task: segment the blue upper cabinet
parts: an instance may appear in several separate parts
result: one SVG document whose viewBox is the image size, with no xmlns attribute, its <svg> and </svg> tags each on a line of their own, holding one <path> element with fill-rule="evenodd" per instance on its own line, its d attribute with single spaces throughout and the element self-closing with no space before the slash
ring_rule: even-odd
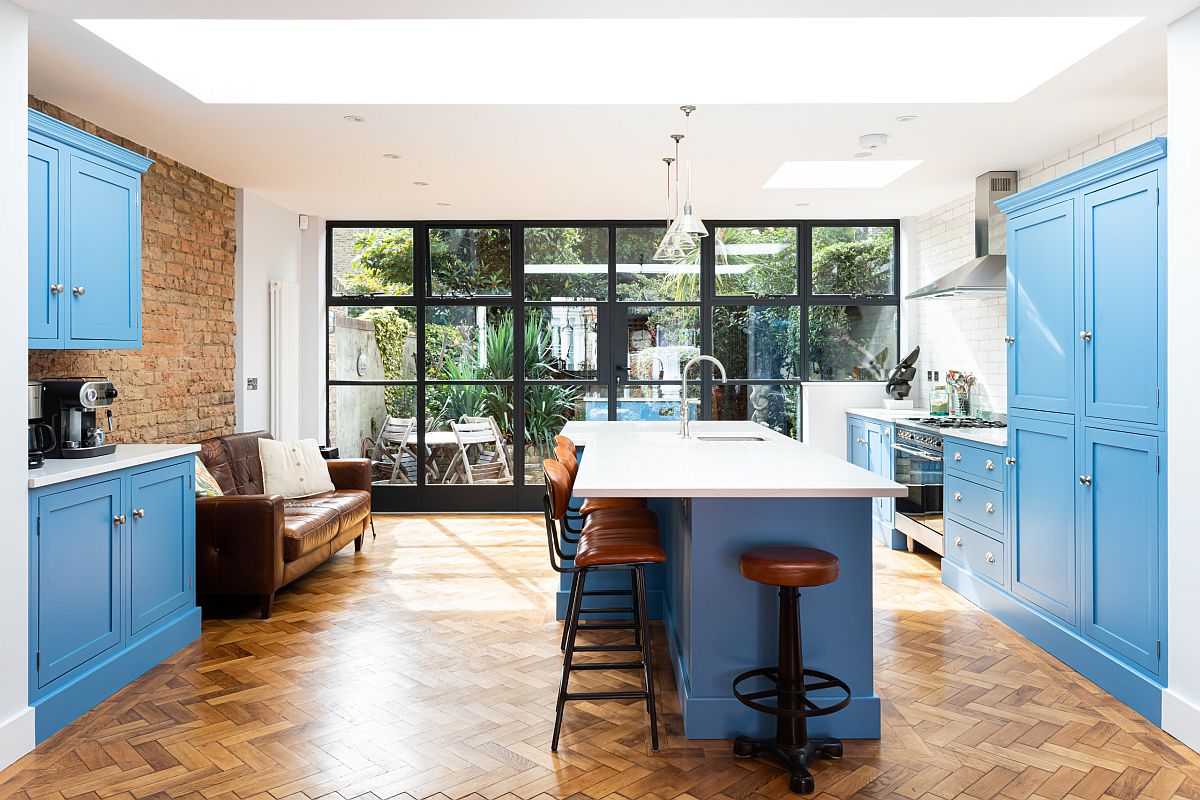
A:
<svg viewBox="0 0 1200 800">
<path fill-rule="evenodd" d="M 141 347 L 141 177 L 153 161 L 35 111 L 29 110 L 29 234 L 29 347 L 36 349 L 137 349 Z"/>
<path fill-rule="evenodd" d="M 1157 424 L 1159 420 L 1160 374 L 1162 355 L 1160 351 L 1160 263 L 1163 247 L 1160 238 L 1160 210 L 1159 171 L 1154 169 L 1134 175 L 1119 176 L 1110 184 L 1084 194 L 1084 321 L 1080 335 L 1084 356 L 1084 412 L 1086 416 L 1127 422 Z"/>
<path fill-rule="evenodd" d="M 1037 409 L 1065 413 L 1072 412 L 1075 400 L 1075 231 L 1074 200 L 1067 199 L 1011 219 L 1008 223 L 1007 285 L 1009 406 L 1013 408 Z"/>
</svg>

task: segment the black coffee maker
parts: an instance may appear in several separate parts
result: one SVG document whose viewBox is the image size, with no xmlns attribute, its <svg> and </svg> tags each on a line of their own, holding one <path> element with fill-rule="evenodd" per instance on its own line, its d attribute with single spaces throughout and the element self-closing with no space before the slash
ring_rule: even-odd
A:
<svg viewBox="0 0 1200 800">
<path fill-rule="evenodd" d="M 45 454 L 54 450 L 57 445 L 57 441 L 52 427 L 43 421 L 43 401 L 44 389 L 41 381 L 28 381 L 28 465 L 30 469 L 42 467 Z"/>
<path fill-rule="evenodd" d="M 85 458 L 106 455 L 115 452 L 116 444 L 107 441 L 106 431 L 112 432 L 112 406 L 118 394 L 114 385 L 105 378 L 72 378 L 42 381 L 44 392 L 42 422 L 50 426 L 56 439 L 54 448 L 45 455 L 51 458 Z"/>
</svg>

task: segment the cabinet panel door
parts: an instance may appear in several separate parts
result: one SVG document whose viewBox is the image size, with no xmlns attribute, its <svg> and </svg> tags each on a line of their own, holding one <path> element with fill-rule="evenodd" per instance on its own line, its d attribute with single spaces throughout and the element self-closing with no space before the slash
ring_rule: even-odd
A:
<svg viewBox="0 0 1200 800">
<path fill-rule="evenodd" d="M 1084 200 L 1084 329 L 1092 338 L 1084 343 L 1085 414 L 1090 417 L 1146 423 L 1157 423 L 1160 353 L 1158 172 L 1153 171 L 1087 194 Z"/>
<path fill-rule="evenodd" d="M 855 465 L 865 469 L 869 469 L 869 452 L 867 443 L 865 426 L 862 420 L 854 419 L 849 422 L 848 429 L 848 460 Z"/>
<path fill-rule="evenodd" d="M 121 639 L 120 586 L 121 545 L 120 528 L 113 519 L 121 513 L 121 480 L 113 479 L 41 497 L 38 502 L 38 532 L 36 538 L 36 632 L 40 663 L 37 686 L 42 686 L 119 643 Z"/>
<path fill-rule="evenodd" d="M 1158 437 L 1096 428 L 1085 429 L 1084 468 L 1092 483 L 1080 487 L 1083 537 L 1083 631 L 1090 638 L 1155 673 L 1159 670 L 1160 573 Z"/>
<path fill-rule="evenodd" d="M 867 441 L 867 469 L 878 475 L 886 477 L 890 471 L 891 451 L 890 446 L 891 442 L 890 437 L 885 438 L 884 433 L 885 427 L 880 423 L 868 423 L 865 428 L 865 437 Z M 888 509 L 891 498 L 881 498 L 873 498 L 874 516 L 883 522 L 889 516 Z"/>
<path fill-rule="evenodd" d="M 70 338 L 83 340 L 137 341 L 141 303 L 141 274 L 138 214 L 138 178 L 71 154 L 70 193 L 68 216 L 68 258 L 70 282 L 66 289 L 71 293 Z"/>
<path fill-rule="evenodd" d="M 1072 626 L 1076 625 L 1076 545 L 1075 490 L 1078 477 L 1075 472 L 1075 436 L 1073 423 L 1009 417 L 1009 452 L 1014 461 L 1008 492 L 1010 496 L 1012 587 L 1014 593 Z"/>
<path fill-rule="evenodd" d="M 131 632 L 135 634 L 187 604 L 191 600 L 194 551 L 191 532 L 194 523 L 194 495 L 190 484 L 192 473 L 190 465 L 182 464 L 155 469 L 133 475 L 131 479 L 130 610 Z"/>
<path fill-rule="evenodd" d="M 1076 344 L 1078 340 L 1075 319 L 1075 231 L 1074 200 L 1066 200 L 1008 221 L 1007 294 L 1008 334 L 1013 340 L 1008 346 L 1009 402 L 1010 407 L 1066 413 L 1074 412 Z"/>
<path fill-rule="evenodd" d="M 31 340 L 57 340 L 60 334 L 59 315 L 61 295 L 51 290 L 60 282 L 59 263 L 59 151 L 30 139 L 28 155 L 28 199 L 29 233 L 28 259 L 29 279 L 28 287 L 29 335 Z"/>
</svg>

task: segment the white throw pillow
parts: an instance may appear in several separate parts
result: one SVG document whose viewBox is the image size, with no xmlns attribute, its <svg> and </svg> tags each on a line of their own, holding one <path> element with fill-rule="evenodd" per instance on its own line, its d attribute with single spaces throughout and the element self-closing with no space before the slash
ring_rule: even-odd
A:
<svg viewBox="0 0 1200 800">
<path fill-rule="evenodd" d="M 318 443 L 314 438 L 288 442 L 261 437 L 258 441 L 259 455 L 263 470 L 265 494 L 280 494 L 286 498 L 300 498 L 335 490 L 325 461 L 320 452 Z"/>
</svg>

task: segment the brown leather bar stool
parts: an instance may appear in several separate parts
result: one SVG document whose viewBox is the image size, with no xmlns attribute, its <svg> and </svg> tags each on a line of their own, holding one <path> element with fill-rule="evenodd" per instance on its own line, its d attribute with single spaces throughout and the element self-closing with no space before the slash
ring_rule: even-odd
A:
<svg viewBox="0 0 1200 800">
<path fill-rule="evenodd" d="M 755 582 L 779 587 L 779 666 L 751 670 L 738 675 L 733 682 L 733 691 L 738 700 L 752 709 L 778 717 L 775 738 L 757 739 L 739 735 L 732 746 L 736 757 L 766 755 L 789 771 L 791 791 L 805 795 L 814 791 L 814 779 L 805 766 L 819 756 L 841 758 L 843 749 L 842 741 L 832 738 L 809 738 L 806 719 L 836 712 L 849 704 L 851 693 L 847 684 L 833 675 L 804 667 L 798 608 L 799 587 L 816 587 L 834 582 L 839 576 L 839 561 L 835 555 L 816 548 L 792 546 L 767 546 L 742 552 L 738 566 L 742 576 Z M 835 704 L 819 707 L 806 696 L 809 691 L 838 688 L 846 695 Z M 774 688 L 743 692 L 738 686 L 754 678 L 764 678 L 773 683 Z M 758 701 L 775 698 L 774 706 Z"/>
<path fill-rule="evenodd" d="M 543 460 L 546 491 L 544 507 L 552 567 L 559 572 L 573 574 L 573 586 L 567 615 L 564 663 L 558 696 L 551 749 L 557 751 L 566 702 L 574 700 L 634 699 L 645 701 L 650 720 L 652 749 L 657 751 L 659 747 L 652 667 L 650 630 L 646 613 L 644 565 L 665 562 L 666 557 L 659 541 L 657 527 L 620 524 L 614 526 L 594 525 L 579 536 L 577 549 L 573 557 L 564 555 L 559 544 L 561 534 L 558 529 L 567 512 L 571 482 L 568 469 L 557 460 Z M 585 588 L 588 574 L 613 570 L 629 570 L 633 581 L 632 623 L 596 623 L 581 627 L 580 620 L 584 597 L 589 595 Z M 644 687 L 642 691 L 569 692 L 569 681 L 572 670 L 642 670 Z M 633 628 L 635 640 L 634 644 L 577 645 L 578 632 L 594 627 Z M 640 652 L 640 661 L 573 663 L 577 652 L 616 652 Z M 572 566 L 564 566 L 567 560 L 574 561 Z"/>
</svg>

